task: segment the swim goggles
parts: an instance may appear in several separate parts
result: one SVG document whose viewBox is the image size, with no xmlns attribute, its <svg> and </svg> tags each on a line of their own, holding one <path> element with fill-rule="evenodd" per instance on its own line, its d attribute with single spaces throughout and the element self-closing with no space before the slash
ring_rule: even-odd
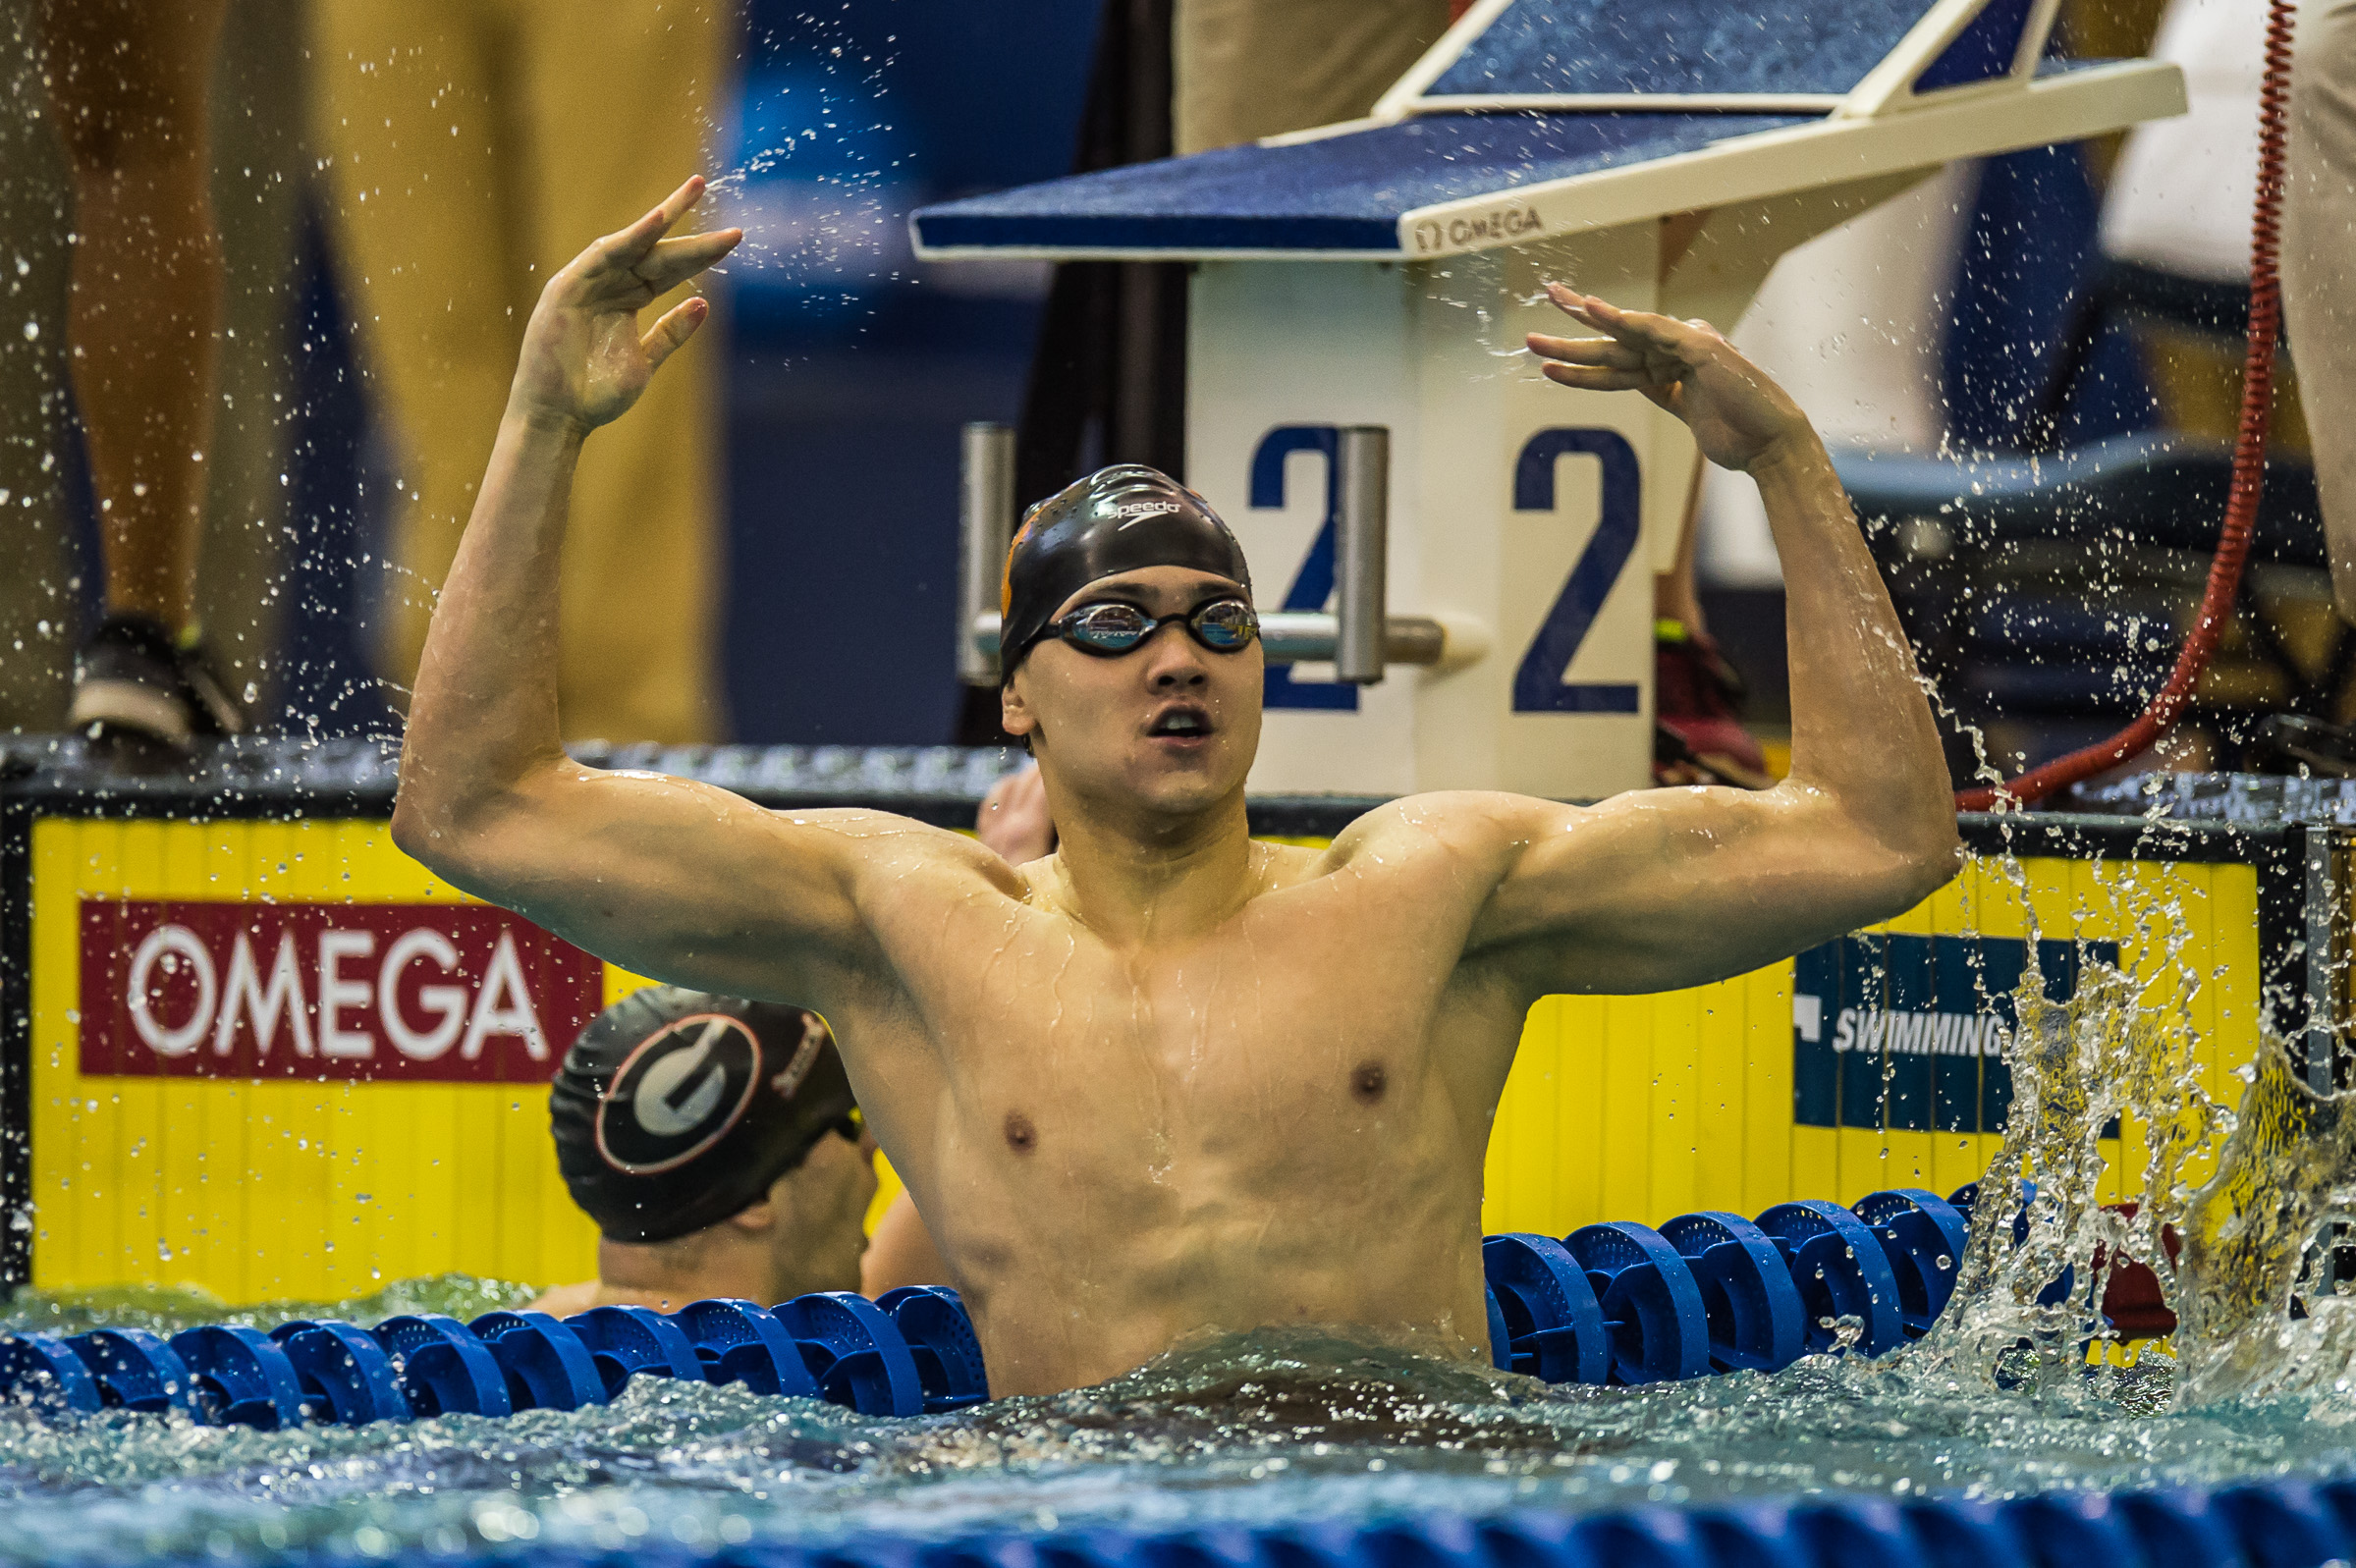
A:
<svg viewBox="0 0 2356 1568">
<path fill-rule="evenodd" d="M 855 1106 L 845 1115 L 813 1129 L 811 1139 L 782 1166 L 770 1180 L 795 1172 L 804 1164 L 827 1133 L 831 1132 L 855 1145 L 861 1140 L 865 1125 L 861 1111 Z"/>
<path fill-rule="evenodd" d="M 1201 604 L 1189 612 L 1155 618 L 1136 605 L 1119 601 L 1102 601 L 1081 607 L 1051 622 L 1046 630 L 1083 653 L 1106 658 L 1120 657 L 1142 645 L 1165 625 L 1179 622 L 1198 645 L 1217 653 L 1235 653 L 1249 645 L 1258 634 L 1259 622 L 1255 610 L 1241 598 L 1220 598 Z"/>
</svg>

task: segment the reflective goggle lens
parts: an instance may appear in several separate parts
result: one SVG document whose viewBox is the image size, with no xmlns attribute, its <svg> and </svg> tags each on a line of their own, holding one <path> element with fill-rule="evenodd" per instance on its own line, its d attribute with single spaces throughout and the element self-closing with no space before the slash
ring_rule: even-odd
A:
<svg viewBox="0 0 2356 1568">
<path fill-rule="evenodd" d="M 1051 629 L 1065 641 L 1084 651 L 1107 656 L 1123 654 L 1138 646 L 1163 625 L 1175 622 L 1183 623 L 1192 637 L 1205 648 L 1220 652 L 1236 652 L 1249 644 L 1258 632 L 1257 613 L 1241 599 L 1223 599 L 1207 603 L 1186 614 L 1156 619 L 1134 605 L 1113 601 L 1082 607 L 1055 622 Z"/>
<path fill-rule="evenodd" d="M 1156 622 L 1134 606 L 1116 603 L 1104 603 L 1086 607 L 1067 618 L 1058 628 L 1066 640 L 1086 649 L 1112 653 L 1125 652 L 1135 647 L 1156 628 Z"/>
<path fill-rule="evenodd" d="M 1198 609 L 1187 621 L 1188 628 L 1201 644 L 1216 651 L 1230 652 L 1240 650 L 1252 640 L 1257 630 L 1257 618 L 1251 607 L 1240 600 L 1230 599 L 1213 602 Z"/>
</svg>

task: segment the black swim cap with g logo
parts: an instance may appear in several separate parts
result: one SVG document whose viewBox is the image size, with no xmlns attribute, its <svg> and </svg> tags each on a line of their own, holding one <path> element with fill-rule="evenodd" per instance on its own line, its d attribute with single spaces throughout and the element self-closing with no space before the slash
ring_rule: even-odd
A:
<svg viewBox="0 0 2356 1568">
<path fill-rule="evenodd" d="M 550 1110 L 560 1168 L 575 1200 L 612 1240 L 641 1243 L 670 1239 L 715 1224 L 758 1201 L 830 1131 L 855 1135 L 855 1102 L 825 1021 L 806 1009 L 659 986 L 637 992 L 599 1014 L 568 1052 L 551 1087 Z"/>
<path fill-rule="evenodd" d="M 1156 469 L 1138 463 L 1105 467 L 1031 508 L 1011 546 L 1002 584 L 1002 677 L 1011 676 L 1067 600 L 1094 581 L 1123 572 L 1156 566 L 1190 568 L 1232 580 L 1250 598 L 1250 579 L 1242 552 L 1225 524 L 1202 498 Z"/>
</svg>

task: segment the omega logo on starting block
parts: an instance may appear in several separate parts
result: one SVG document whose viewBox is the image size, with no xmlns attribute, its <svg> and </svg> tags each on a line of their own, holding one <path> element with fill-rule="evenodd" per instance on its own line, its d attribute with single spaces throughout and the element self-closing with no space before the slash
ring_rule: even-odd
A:
<svg viewBox="0 0 2356 1568">
<path fill-rule="evenodd" d="M 89 1075 L 361 1080 L 546 1082 L 557 1055 L 603 1003 L 603 969 L 598 960 L 507 911 L 481 905 L 114 901 L 84 899 L 81 906 L 80 1071 Z"/>
<path fill-rule="evenodd" d="M 1518 204 L 1487 213 L 1469 214 L 1445 220 L 1431 219 L 1419 220 L 1412 226 L 1417 252 L 1429 254 L 1447 248 L 1459 248 L 1497 243 L 1538 234 L 1544 226 L 1534 208 Z"/>
</svg>

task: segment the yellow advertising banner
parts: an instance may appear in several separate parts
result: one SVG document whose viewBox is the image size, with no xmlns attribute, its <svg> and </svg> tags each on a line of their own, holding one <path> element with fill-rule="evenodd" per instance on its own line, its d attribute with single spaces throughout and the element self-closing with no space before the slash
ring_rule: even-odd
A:
<svg viewBox="0 0 2356 1568">
<path fill-rule="evenodd" d="M 394 847 L 382 820 L 102 820 L 54 816 L 30 827 L 30 1283 L 41 1289 L 194 1284 L 231 1302 L 363 1295 L 399 1278 L 451 1271 L 547 1284 L 593 1272 L 595 1232 L 563 1188 L 548 1136 L 545 1083 L 573 1035 L 603 1003 L 643 983 L 445 885 Z M 2084 963 L 2113 962 L 2179 1012 L 2214 1093 L 2232 1099 L 2232 1069 L 2250 1057 L 2260 1000 L 2260 869 L 2245 860 L 2084 857 L 1975 858 L 1957 880 L 1900 920 L 1721 984 L 1662 995 L 1552 997 L 1535 1007 L 1488 1147 L 1484 1228 L 1559 1234 L 1599 1219 L 1658 1221 L 1704 1208 L 1750 1215 L 1795 1197 L 1850 1202 L 1879 1187 L 1953 1188 L 1978 1177 L 1995 1150 L 2008 1091 L 1996 1042 L 2035 926 L 2047 993 L 2065 992 Z M 2131 1167 L 2141 1131 L 2120 1128 Z"/>
</svg>

